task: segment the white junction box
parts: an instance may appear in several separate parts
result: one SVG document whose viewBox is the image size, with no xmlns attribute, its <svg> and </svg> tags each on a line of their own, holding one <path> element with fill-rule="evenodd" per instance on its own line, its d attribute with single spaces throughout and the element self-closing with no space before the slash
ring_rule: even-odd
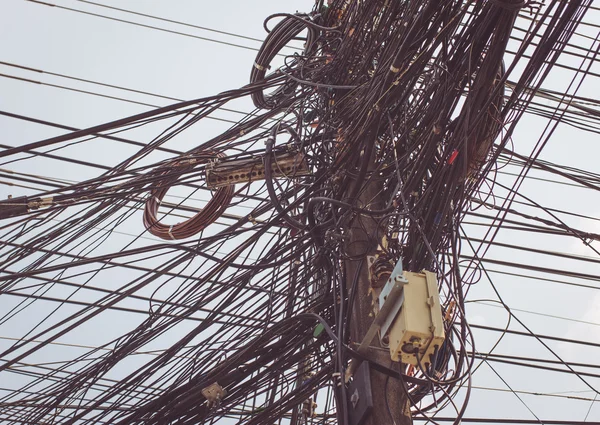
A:
<svg viewBox="0 0 600 425">
<path fill-rule="evenodd" d="M 423 271 L 422 273 L 404 272 L 404 276 L 407 281 L 403 286 L 404 300 L 400 311 L 393 322 L 389 330 L 389 347 L 392 360 L 414 365 L 418 365 L 417 352 L 422 365 L 430 362 L 430 357 L 443 343 L 445 335 L 436 274 L 428 271 Z"/>
</svg>

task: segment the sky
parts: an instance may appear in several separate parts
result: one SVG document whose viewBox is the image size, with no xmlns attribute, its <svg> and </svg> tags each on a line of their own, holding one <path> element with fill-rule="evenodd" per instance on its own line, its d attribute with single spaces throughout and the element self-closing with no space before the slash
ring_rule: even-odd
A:
<svg viewBox="0 0 600 425">
<path fill-rule="evenodd" d="M 311 0 L 280 1 L 270 0 L 215 2 L 192 0 L 102 0 L 103 4 L 195 25 L 191 27 L 112 10 L 75 0 L 51 0 L 59 7 L 22 0 L 3 0 L 0 5 L 0 102 L 0 110 L 81 129 L 182 100 L 200 98 L 247 84 L 259 42 L 199 28 L 203 27 L 260 39 L 264 38 L 263 20 L 272 13 L 311 10 Z M 504 328 L 508 319 L 492 284 L 513 313 L 536 333 L 600 343 L 600 291 L 541 280 L 550 279 L 600 286 L 597 282 L 525 270 L 530 279 L 490 272 L 491 282 L 485 276 L 469 289 L 467 313 L 471 323 Z M 482 365 L 475 373 L 467 417 L 536 418 L 600 421 L 600 404 L 576 398 L 594 398 L 594 393 L 582 380 L 570 375 L 495 363 Z M 598 191 L 540 180 L 526 179 L 520 193 L 547 207 L 572 211 L 592 219 L 558 214 L 568 224 L 584 231 L 600 233 L 600 197 Z M 600 150 L 597 135 L 560 124 L 541 153 L 540 159 L 596 172 Z M 77 182 L 99 175 L 102 170 L 41 158 L 0 164 L 1 173 L 20 172 Z M 509 244 L 567 253 L 599 260 L 598 254 L 575 238 L 539 235 L 502 229 L 495 240 Z M 487 258 L 600 275 L 598 262 L 584 262 L 494 246 L 488 250 Z M 63 149 L 60 154 L 112 167 L 135 151 L 133 147 L 101 139 Z M 65 131 L 0 115 L 1 144 L 17 146 L 61 134 Z M 184 151 L 221 132 L 244 115 L 222 110 L 214 115 L 222 120 L 204 120 L 171 142 L 171 146 Z M 542 135 L 548 120 L 526 114 L 512 138 L 515 151 L 528 156 Z M 495 348 L 497 353 L 554 359 L 548 348 L 532 338 L 505 335 Z M 67 337 L 63 342 L 92 345 L 121 332 L 120 321 L 134 320 L 122 314 L 107 326 L 96 323 Z M 547 341 L 548 346 L 566 361 L 600 364 L 599 349 Z M 0 326 L 0 338 L 14 338 L 43 315 L 44 305 L 34 314 Z M 559 91 L 567 90 L 574 73 L 556 69 L 543 86 Z M 499 333 L 475 330 L 477 350 L 484 353 L 497 343 Z M 577 94 L 594 99 L 600 98 L 600 80 L 592 75 L 585 80 Z M 28 188 L 7 185 L 8 178 L 0 178 L 0 199 L 36 193 Z M 598 30 L 587 26 L 572 42 L 588 49 Z M 511 185 L 519 168 L 508 165 L 497 176 L 499 184 Z M 159 129 L 151 126 L 127 134 L 136 140 L 149 140 Z M 65 9 L 69 8 L 162 28 L 164 31 Z M 465 231 L 472 237 L 482 237 L 486 228 L 465 224 Z M 240 101 L 231 107 L 247 113 L 253 108 L 248 101 Z M 523 271 L 487 263 L 490 270 L 515 273 Z M 570 398 L 514 393 L 510 390 L 566 395 Z M 567 181 L 533 170 L 530 177 Z M 581 58 L 566 57 L 560 62 L 579 67 Z M 142 230 L 141 222 L 121 231 L 133 234 Z M 600 379 L 585 377 L 589 385 L 600 391 Z M 600 14 L 596 9 L 587 21 L 600 23 Z M 6 308 L 16 301 L 3 299 L 0 307 Z M 522 208 L 533 215 L 542 216 L 539 211 Z M 0 347 L 9 346 L 10 340 L 0 340 Z M 512 320 L 511 329 L 524 330 Z M 463 245 L 463 254 L 470 255 L 470 249 Z M 600 74 L 597 61 L 591 69 Z M 128 235 L 116 235 L 127 241 Z M 453 416 L 449 409 L 443 416 Z M 247 47 L 219 43 L 208 39 Z"/>
</svg>

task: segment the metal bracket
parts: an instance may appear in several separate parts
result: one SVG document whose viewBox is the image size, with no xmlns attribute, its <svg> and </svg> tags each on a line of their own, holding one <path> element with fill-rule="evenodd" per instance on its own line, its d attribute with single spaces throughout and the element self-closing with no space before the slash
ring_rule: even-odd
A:
<svg viewBox="0 0 600 425">
<path fill-rule="evenodd" d="M 383 288 L 379 296 L 379 300 L 380 312 L 383 311 L 383 306 L 390 304 L 385 308 L 389 308 L 388 312 L 381 325 L 380 333 L 382 337 L 386 335 L 390 327 L 400 310 L 403 304 L 404 298 L 403 286 L 408 282 L 403 275 L 402 260 L 400 257 L 390 277 Z M 392 295 L 392 291 L 396 292 Z"/>
<path fill-rule="evenodd" d="M 396 317 L 402 306 L 404 299 L 403 287 L 408 281 L 403 277 L 402 261 L 401 257 L 396 264 L 390 277 L 381 292 L 379 299 L 379 312 L 373 321 L 357 350 L 361 354 L 366 354 L 367 350 L 378 331 L 381 331 L 383 337 Z M 345 382 L 349 382 L 350 378 L 361 362 L 354 358 L 350 363 L 345 374 Z"/>
</svg>

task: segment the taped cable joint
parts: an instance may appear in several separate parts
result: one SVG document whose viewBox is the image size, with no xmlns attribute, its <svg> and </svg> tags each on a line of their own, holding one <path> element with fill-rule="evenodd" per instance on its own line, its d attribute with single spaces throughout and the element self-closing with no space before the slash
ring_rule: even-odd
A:
<svg viewBox="0 0 600 425">
<path fill-rule="evenodd" d="M 29 210 L 42 208 L 51 206 L 53 203 L 53 197 L 46 197 L 44 198 L 40 198 L 36 200 L 31 201 L 27 203 L 27 206 Z"/>
</svg>

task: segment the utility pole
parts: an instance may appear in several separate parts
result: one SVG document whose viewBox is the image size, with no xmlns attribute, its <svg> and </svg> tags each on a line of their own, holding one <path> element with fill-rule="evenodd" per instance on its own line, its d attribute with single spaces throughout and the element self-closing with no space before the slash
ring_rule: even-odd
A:
<svg viewBox="0 0 600 425">
<path fill-rule="evenodd" d="M 352 311 L 350 331 L 350 340 L 355 349 L 364 338 L 374 319 L 369 270 L 368 256 L 375 255 L 383 234 L 382 228 L 378 227 L 377 218 L 355 215 L 351 220 L 349 224 L 350 235 L 347 241 L 346 251 L 350 258 L 345 264 L 346 278 L 346 286 L 349 292 L 356 274 L 360 268 Z M 370 414 L 362 425 L 409 425 L 413 423 L 410 411 L 410 402 L 401 382 L 369 366 L 370 373 L 373 407 Z M 381 182 L 375 179 L 354 182 L 361 187 L 356 201 L 360 207 L 375 210 L 384 208 L 387 200 L 382 196 L 381 187 Z M 380 347 L 379 338 L 375 337 L 367 354 L 368 359 L 393 369 L 400 370 L 401 363 L 392 361 L 388 348 Z M 369 168 L 373 169 L 373 158 L 369 158 Z M 349 410 L 354 407 L 349 403 Z"/>
</svg>

